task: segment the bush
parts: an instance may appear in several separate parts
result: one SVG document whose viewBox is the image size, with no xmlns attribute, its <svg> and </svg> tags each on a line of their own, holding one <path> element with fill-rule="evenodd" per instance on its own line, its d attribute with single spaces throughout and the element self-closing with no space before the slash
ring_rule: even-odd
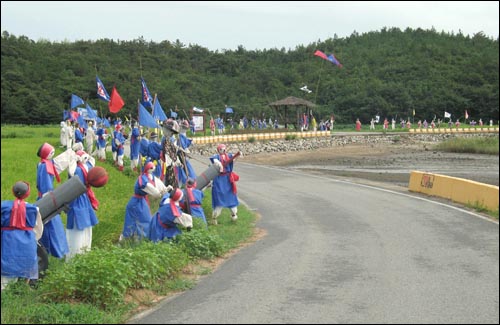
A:
<svg viewBox="0 0 500 325">
<path fill-rule="evenodd" d="M 94 248 L 89 253 L 77 255 L 67 263 L 56 269 L 49 270 L 38 288 L 45 293 L 43 297 L 49 301 L 57 301 L 61 302 L 74 299 L 104 307 L 123 303 L 123 299 L 128 288 L 150 288 L 156 284 L 158 278 L 166 277 L 183 268 L 188 262 L 187 254 L 181 251 L 178 247 L 165 243 L 156 244 L 145 240 L 133 247 L 129 246 L 125 247 L 111 246 L 102 249 Z"/>
<path fill-rule="evenodd" d="M 218 235 L 210 233 L 204 226 L 195 226 L 195 230 L 188 232 L 184 232 L 175 239 L 177 243 L 184 251 L 188 253 L 191 258 L 211 259 L 222 255 L 224 251 L 224 244 L 222 239 Z M 195 217 L 195 221 L 197 221 Z"/>
</svg>

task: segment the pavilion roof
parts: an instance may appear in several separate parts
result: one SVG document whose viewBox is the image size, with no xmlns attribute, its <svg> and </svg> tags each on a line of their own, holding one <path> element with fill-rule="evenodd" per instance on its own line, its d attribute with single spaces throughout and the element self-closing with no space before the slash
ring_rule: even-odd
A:
<svg viewBox="0 0 500 325">
<path fill-rule="evenodd" d="M 305 106 L 309 108 L 317 106 L 313 103 L 309 101 L 299 98 L 291 96 L 290 96 L 283 99 L 270 103 L 269 106 L 277 107 L 280 106 Z"/>
</svg>

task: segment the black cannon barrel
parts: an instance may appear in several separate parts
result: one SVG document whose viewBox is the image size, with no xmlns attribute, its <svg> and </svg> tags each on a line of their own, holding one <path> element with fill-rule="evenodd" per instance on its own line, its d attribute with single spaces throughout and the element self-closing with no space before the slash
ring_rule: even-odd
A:
<svg viewBox="0 0 500 325">
<path fill-rule="evenodd" d="M 217 166 L 212 164 L 202 173 L 197 176 L 196 183 L 196 188 L 200 190 L 201 190 L 205 187 L 214 179 L 220 174 L 220 170 Z"/>
<path fill-rule="evenodd" d="M 54 190 L 46 193 L 42 198 L 34 203 L 38 207 L 44 224 L 51 220 L 55 216 L 67 208 L 69 203 L 82 194 L 86 192 L 86 186 L 82 182 L 78 176 L 74 176 L 59 186 Z"/>
</svg>

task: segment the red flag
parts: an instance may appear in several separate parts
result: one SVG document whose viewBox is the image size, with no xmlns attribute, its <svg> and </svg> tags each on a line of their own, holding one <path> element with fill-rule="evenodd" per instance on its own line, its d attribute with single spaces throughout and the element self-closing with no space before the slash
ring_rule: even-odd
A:
<svg viewBox="0 0 500 325">
<path fill-rule="evenodd" d="M 109 103 L 108 104 L 110 112 L 114 113 L 118 113 L 124 105 L 125 104 L 123 100 L 117 91 L 115 86 L 114 86 L 111 94 Z"/>
<path fill-rule="evenodd" d="M 328 58 L 326 54 L 319 50 L 316 50 L 314 54 L 316 56 L 318 56 L 326 60 L 328 60 Z"/>
</svg>

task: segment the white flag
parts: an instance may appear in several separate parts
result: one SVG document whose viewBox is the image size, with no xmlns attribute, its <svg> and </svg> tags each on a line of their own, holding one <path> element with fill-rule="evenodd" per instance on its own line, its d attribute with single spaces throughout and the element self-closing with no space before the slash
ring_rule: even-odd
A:
<svg viewBox="0 0 500 325">
<path fill-rule="evenodd" d="M 305 85 L 299 89 L 308 93 L 309 93 L 313 92 L 307 88 L 307 85 Z"/>
<path fill-rule="evenodd" d="M 451 118 L 451 114 L 445 111 L 444 114 L 444 118 Z"/>
<path fill-rule="evenodd" d="M 203 109 L 195 107 L 193 107 L 193 111 L 200 113 L 204 112 L 203 111 Z"/>
</svg>

